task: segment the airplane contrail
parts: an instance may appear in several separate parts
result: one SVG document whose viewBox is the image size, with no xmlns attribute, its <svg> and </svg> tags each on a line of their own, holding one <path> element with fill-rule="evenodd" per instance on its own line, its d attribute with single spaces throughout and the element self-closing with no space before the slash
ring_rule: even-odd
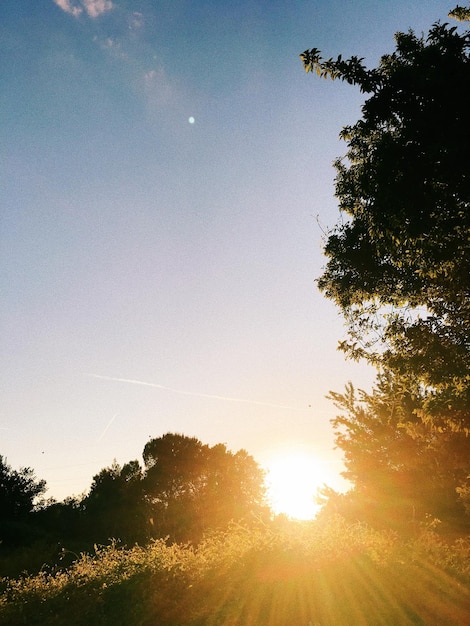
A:
<svg viewBox="0 0 470 626">
<path fill-rule="evenodd" d="M 250 404 L 275 408 L 298 411 L 303 409 L 295 407 L 246 399 L 223 396 L 219 395 L 193 392 L 177 389 L 156 383 L 147 382 L 138 380 L 94 374 L 86 374 L 89 376 L 99 379 L 138 385 L 150 387 L 178 394 L 226 401 Z"/>
<path fill-rule="evenodd" d="M 118 415 L 118 413 L 115 413 L 111 418 L 106 426 L 100 435 L 97 440 L 97 443 L 99 443 L 104 437 L 106 433 Z"/>
</svg>

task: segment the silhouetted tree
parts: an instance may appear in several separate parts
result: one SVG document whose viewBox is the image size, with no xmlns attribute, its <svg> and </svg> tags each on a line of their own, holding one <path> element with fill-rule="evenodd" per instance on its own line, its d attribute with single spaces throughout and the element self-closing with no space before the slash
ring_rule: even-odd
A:
<svg viewBox="0 0 470 626">
<path fill-rule="evenodd" d="M 85 531 L 83 503 L 85 498 L 83 496 L 70 496 L 59 502 L 53 499 L 46 502 L 44 506 L 34 513 L 33 521 L 35 525 L 43 531 L 47 540 L 56 544 L 61 544 L 65 541 L 78 541 L 86 539 L 87 535 Z"/>
<path fill-rule="evenodd" d="M 46 482 L 43 480 L 37 480 L 33 470 L 28 467 L 22 468 L 18 471 L 11 468 L 7 463 L 3 456 L 0 455 L 0 514 L 1 518 L 10 520 L 23 519 L 33 511 L 38 502 L 38 498 L 44 494 L 46 490 Z"/>
<path fill-rule="evenodd" d="M 179 541 L 198 541 L 207 529 L 225 526 L 231 520 L 238 520 L 252 513 L 261 514 L 264 510 L 264 478 L 263 473 L 251 456 L 242 450 L 233 455 L 222 443 L 212 447 L 201 443 L 197 438 L 171 433 L 149 441 L 144 448 L 143 456 L 146 469 L 144 488 L 147 500 L 151 506 L 153 513 L 154 534 L 158 536 L 169 535 L 171 539 Z"/>
<path fill-rule="evenodd" d="M 348 145 L 346 156 L 336 161 L 336 195 L 345 218 L 329 233 L 325 248 L 329 263 L 318 282 L 321 290 L 339 305 L 348 323 L 349 338 L 341 347 L 354 358 L 362 357 L 419 381 L 430 391 L 423 403 L 427 413 L 445 417 L 452 428 L 470 428 L 469 402 L 470 398 L 470 126 L 470 32 L 459 34 L 456 27 L 438 23 L 433 26 L 425 40 L 412 32 L 396 34 L 396 51 L 382 57 L 377 68 L 368 71 L 360 58 L 323 60 L 318 49 L 307 50 L 301 56 L 305 69 L 325 77 L 339 78 L 360 87 L 369 96 L 362 108 L 363 117 L 356 124 L 344 128 L 341 135 Z"/>
<path fill-rule="evenodd" d="M 110 467 L 102 469 L 94 478 L 88 494 L 83 502 L 85 520 L 89 535 L 94 541 L 105 542 L 112 538 L 121 540 L 126 543 L 133 543 L 137 541 L 144 541 L 148 536 L 148 517 L 146 513 L 146 504 L 143 496 L 142 469 L 138 461 L 134 460 L 120 466 L 115 460 Z"/>
<path fill-rule="evenodd" d="M 461 516 L 465 505 L 469 512 L 470 405 L 470 133 L 470 34 L 437 22 L 426 37 L 417 37 L 412 31 L 396 34 L 396 51 L 383 56 L 377 68 L 367 70 L 360 57 L 323 59 L 318 48 L 305 51 L 301 56 L 306 72 L 315 72 L 322 77 L 345 80 L 367 94 L 360 121 L 343 129 L 340 136 L 348 145 L 346 155 L 336 161 L 336 193 L 343 219 L 328 233 L 324 250 L 329 262 L 318 282 L 320 289 L 339 306 L 347 322 L 348 338 L 339 345 L 347 355 L 356 359 L 364 358 L 378 368 L 378 382 L 374 393 L 355 396 L 350 386 L 345 394 L 331 394 L 344 413 L 333 421 L 338 446 L 345 452 L 346 474 L 356 485 L 352 493 L 335 501 L 364 513 L 365 508 L 411 515 L 411 510 L 430 513 L 449 518 Z M 465 21 L 469 16 L 469 10 L 457 6 L 451 15 Z"/>
<path fill-rule="evenodd" d="M 22 468 L 18 471 L 11 468 L 0 454 L 0 542 L 7 544 L 20 544 L 31 539 L 34 530 L 29 523 L 33 512 L 40 503 L 40 497 L 46 492 L 46 482 L 42 480 L 37 480 L 33 470 L 28 467 Z"/>
</svg>

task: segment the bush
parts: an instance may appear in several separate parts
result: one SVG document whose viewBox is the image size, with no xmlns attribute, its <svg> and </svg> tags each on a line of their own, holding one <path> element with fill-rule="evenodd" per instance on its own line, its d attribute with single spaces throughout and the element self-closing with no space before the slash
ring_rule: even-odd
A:
<svg viewBox="0 0 470 626">
<path fill-rule="evenodd" d="M 428 527 L 413 541 L 402 541 L 397 535 L 373 530 L 363 524 L 349 524 L 341 517 L 330 517 L 320 521 L 263 525 L 253 528 L 233 524 L 228 531 L 209 534 L 197 547 L 155 541 L 146 547 L 122 548 L 115 544 L 105 547 L 97 547 L 93 555 L 84 554 L 66 570 L 5 581 L 0 603 L 0 622 L 13 626 L 22 624 L 77 625 L 206 626 L 313 624 L 425 624 L 430 623 L 467 624 L 469 614 L 469 593 L 465 586 L 470 580 L 470 543 L 467 537 L 447 544 Z"/>
</svg>

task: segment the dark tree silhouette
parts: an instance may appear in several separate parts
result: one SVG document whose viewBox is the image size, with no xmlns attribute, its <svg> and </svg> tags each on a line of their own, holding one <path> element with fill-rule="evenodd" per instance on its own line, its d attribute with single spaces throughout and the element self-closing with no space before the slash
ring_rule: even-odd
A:
<svg viewBox="0 0 470 626">
<path fill-rule="evenodd" d="M 0 455 L 0 519 L 5 520 L 24 520 L 34 509 L 38 502 L 38 498 L 44 494 L 46 490 L 46 482 L 43 480 L 37 480 L 33 471 L 30 467 L 22 468 L 18 471 L 11 468 L 7 463 L 3 456 Z"/>
<path fill-rule="evenodd" d="M 46 490 L 46 482 L 42 480 L 37 480 L 33 470 L 28 467 L 15 470 L 8 465 L 5 458 L 0 455 L 0 544 L 6 545 L 28 543 L 35 539 L 35 530 L 31 522 L 33 513 L 40 504 L 40 499 Z"/>
<path fill-rule="evenodd" d="M 264 474 L 252 457 L 242 450 L 233 455 L 222 443 L 210 448 L 195 438 L 169 432 L 162 437 L 150 440 L 145 446 L 143 456 L 146 469 L 144 488 L 146 498 L 151 507 L 154 532 L 157 536 L 169 535 L 171 539 L 179 541 L 198 541 L 206 530 L 225 526 L 232 520 L 238 520 L 251 514 L 264 514 L 265 510 Z"/>
<path fill-rule="evenodd" d="M 355 125 L 344 128 L 341 135 L 348 145 L 346 156 L 337 160 L 336 195 L 345 218 L 329 233 L 325 248 L 329 263 L 318 282 L 321 290 L 339 305 L 348 323 L 349 338 L 341 347 L 354 358 L 364 357 L 375 363 L 418 380 L 431 391 L 427 398 L 427 411 L 447 420 L 452 427 L 470 428 L 469 402 L 470 398 L 470 126 L 467 119 L 470 106 L 470 35 L 446 24 L 435 24 L 425 40 L 412 32 L 396 34 L 396 51 L 382 57 L 378 68 L 367 70 L 360 58 L 323 60 L 318 49 L 307 50 L 301 56 L 305 69 L 325 77 L 339 78 L 357 86 L 369 96 L 362 108 L 363 117 Z"/>
<path fill-rule="evenodd" d="M 355 484 L 355 491 L 341 501 L 359 512 L 367 500 L 376 508 L 427 512 L 450 518 L 470 509 L 470 129 L 470 33 L 437 22 L 426 37 L 417 37 L 412 31 L 396 34 L 396 51 L 382 57 L 377 68 L 367 69 L 360 57 L 323 59 L 318 48 L 307 50 L 300 56 L 307 72 L 315 72 L 322 77 L 345 80 L 367 94 L 359 122 L 344 128 L 340 136 L 349 146 L 344 157 L 336 161 L 336 194 L 343 219 L 327 235 L 324 249 L 328 262 L 318 282 L 320 289 L 339 306 L 347 322 L 348 338 L 339 345 L 349 357 L 367 360 L 378 368 L 378 384 L 372 394 L 360 394 L 358 403 L 351 386 L 345 394 L 331 394 L 344 413 L 333 421 L 338 445 L 344 451 L 348 476 Z M 462 20 L 469 19 L 469 10 L 457 6 L 451 15 Z"/>
<path fill-rule="evenodd" d="M 121 466 L 115 461 L 110 467 L 102 469 L 94 478 L 88 494 L 82 503 L 88 535 L 95 541 L 106 542 L 111 538 L 118 539 L 126 543 L 144 542 L 148 537 L 148 520 L 146 503 L 143 496 L 142 469 L 138 461 L 134 460 Z"/>
</svg>

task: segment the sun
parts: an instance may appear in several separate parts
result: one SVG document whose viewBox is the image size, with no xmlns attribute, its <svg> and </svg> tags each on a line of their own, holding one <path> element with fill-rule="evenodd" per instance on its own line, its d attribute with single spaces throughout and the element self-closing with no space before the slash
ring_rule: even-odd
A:
<svg viewBox="0 0 470 626">
<path fill-rule="evenodd" d="M 288 452 L 277 455 L 268 463 L 266 481 L 268 496 L 272 510 L 277 514 L 284 514 L 293 519 L 306 520 L 313 519 L 318 512 L 320 507 L 315 499 L 318 488 L 322 486 L 326 479 L 324 464 L 313 456 L 304 452 Z"/>
</svg>

